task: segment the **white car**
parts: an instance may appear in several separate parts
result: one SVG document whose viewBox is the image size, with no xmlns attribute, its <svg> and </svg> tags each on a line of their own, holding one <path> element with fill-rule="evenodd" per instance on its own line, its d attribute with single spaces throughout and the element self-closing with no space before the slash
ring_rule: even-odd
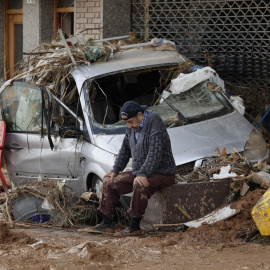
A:
<svg viewBox="0 0 270 270">
<path fill-rule="evenodd" d="M 212 83 L 207 79 L 198 83 L 192 83 L 192 87 L 184 92 L 169 95 L 164 102 L 159 102 L 159 98 L 165 89 L 169 89 L 171 80 L 187 60 L 176 52 L 133 49 L 118 53 L 114 58 L 106 62 L 93 63 L 78 67 L 69 75 L 63 88 L 58 91 L 63 95 L 57 97 L 41 86 L 22 81 L 18 81 L 7 87 L 0 95 L 2 116 L 7 125 L 4 155 L 10 179 L 17 186 L 42 177 L 53 178 L 72 188 L 77 195 L 94 188 L 99 193 L 103 176 L 111 170 L 125 134 L 126 126 L 119 118 L 120 106 L 130 99 L 149 106 L 149 110 L 159 113 L 168 129 L 171 140 L 173 153 L 177 166 L 189 163 L 194 166 L 195 162 L 215 155 L 215 149 L 225 147 L 228 154 L 237 151 L 250 160 L 266 159 L 269 154 L 263 138 L 254 128 L 232 105 L 223 93 L 211 91 Z M 182 118 L 178 120 L 179 112 Z"/>
</svg>

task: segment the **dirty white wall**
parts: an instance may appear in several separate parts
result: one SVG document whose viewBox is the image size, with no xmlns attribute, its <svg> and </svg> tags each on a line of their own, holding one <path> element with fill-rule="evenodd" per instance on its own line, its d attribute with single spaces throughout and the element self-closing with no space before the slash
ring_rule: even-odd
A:
<svg viewBox="0 0 270 270">
<path fill-rule="evenodd" d="M 54 0 L 35 0 L 35 3 L 29 4 L 28 5 L 27 0 L 23 0 L 23 38 L 24 36 L 23 43 L 23 51 L 28 52 L 39 46 L 42 42 L 50 42 L 53 37 L 54 2 Z"/>
<path fill-rule="evenodd" d="M 76 0 L 75 7 L 75 33 L 77 33 L 83 30 L 90 28 L 92 28 L 83 32 L 81 32 L 87 36 L 85 37 L 90 37 L 94 39 L 98 39 L 102 38 L 102 29 L 98 29 L 102 27 L 102 0 Z"/>
</svg>

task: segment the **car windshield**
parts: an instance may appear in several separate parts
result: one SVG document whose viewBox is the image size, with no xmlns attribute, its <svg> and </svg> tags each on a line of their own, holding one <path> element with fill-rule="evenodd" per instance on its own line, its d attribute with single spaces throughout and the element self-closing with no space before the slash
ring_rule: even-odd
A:
<svg viewBox="0 0 270 270">
<path fill-rule="evenodd" d="M 221 92 L 213 92 L 212 89 L 216 88 L 221 89 L 215 84 L 207 80 L 198 84 L 190 89 L 179 94 L 171 94 L 167 97 L 166 102 L 161 102 L 161 97 L 163 90 L 168 89 L 171 80 L 175 74 L 177 67 L 165 67 L 161 68 L 153 68 L 148 70 L 128 72 L 90 80 L 85 84 L 88 102 L 90 106 L 91 121 L 94 133 L 116 134 L 125 132 L 126 124 L 121 120 L 120 113 L 120 109 L 124 102 L 131 100 L 135 101 L 142 105 L 149 105 L 148 111 L 159 113 L 167 128 L 198 122 L 229 113 L 232 109 L 230 104 Z M 187 123 L 184 123 L 177 118 L 177 110 L 187 119 Z"/>
<path fill-rule="evenodd" d="M 208 86 L 214 84 L 208 81 L 203 81 L 205 82 L 200 83 L 189 90 L 176 95 L 172 94 L 166 99 L 166 102 L 161 102 L 150 108 L 148 110 L 159 114 L 165 123 L 167 127 L 179 125 L 176 112 L 179 111 L 187 119 L 188 123 L 192 123 L 210 119 L 217 116 L 226 114 L 231 110 L 231 106 L 223 95 L 219 92 L 211 92 Z"/>
</svg>

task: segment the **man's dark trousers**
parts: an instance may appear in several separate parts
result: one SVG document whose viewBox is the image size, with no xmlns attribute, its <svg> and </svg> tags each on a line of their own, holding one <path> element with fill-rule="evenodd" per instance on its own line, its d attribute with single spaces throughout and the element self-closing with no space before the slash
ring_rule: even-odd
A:
<svg viewBox="0 0 270 270">
<path fill-rule="evenodd" d="M 110 177 L 104 178 L 99 200 L 99 206 L 98 210 L 110 219 L 113 219 L 115 208 L 119 201 L 120 195 L 129 193 L 133 191 L 133 195 L 128 213 L 137 218 L 143 218 L 144 213 L 146 208 L 148 204 L 148 199 L 157 191 L 161 189 L 169 186 L 175 183 L 175 175 L 170 174 L 154 174 L 147 178 L 149 185 L 148 187 L 141 186 L 137 182 L 134 186 L 133 184 L 135 177 L 130 171 L 126 171 L 128 172 L 123 172 L 114 177 L 114 179 L 112 182 Z"/>
</svg>

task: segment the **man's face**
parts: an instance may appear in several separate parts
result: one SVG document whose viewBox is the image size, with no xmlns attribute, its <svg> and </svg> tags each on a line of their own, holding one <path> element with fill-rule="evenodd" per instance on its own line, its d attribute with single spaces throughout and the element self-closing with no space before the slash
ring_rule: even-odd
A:
<svg viewBox="0 0 270 270">
<path fill-rule="evenodd" d="M 143 116 L 142 112 L 139 112 L 137 115 L 127 120 L 124 119 L 127 118 L 125 115 L 122 115 L 122 120 L 127 124 L 128 128 L 132 128 L 136 130 L 137 130 L 141 121 Z"/>
</svg>

